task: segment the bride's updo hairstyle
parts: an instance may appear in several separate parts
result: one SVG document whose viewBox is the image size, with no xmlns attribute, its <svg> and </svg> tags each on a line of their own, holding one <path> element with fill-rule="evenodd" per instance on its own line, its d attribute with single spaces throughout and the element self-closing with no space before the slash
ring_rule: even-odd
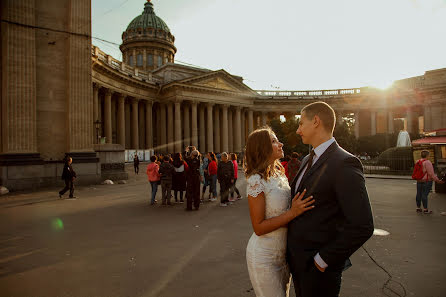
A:
<svg viewBox="0 0 446 297">
<path fill-rule="evenodd" d="M 271 135 L 275 135 L 270 127 L 263 127 L 252 132 L 248 137 L 245 149 L 244 160 L 244 172 L 247 179 L 252 175 L 259 174 L 266 182 L 272 176 L 284 173 L 284 169 L 279 160 L 275 160 L 272 164 L 270 159 L 273 152 L 271 139 Z"/>
</svg>

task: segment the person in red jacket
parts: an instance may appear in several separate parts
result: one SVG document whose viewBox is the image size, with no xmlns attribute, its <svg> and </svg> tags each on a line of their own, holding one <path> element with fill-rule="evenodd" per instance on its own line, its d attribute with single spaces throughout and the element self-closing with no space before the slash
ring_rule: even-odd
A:
<svg viewBox="0 0 446 297">
<path fill-rule="evenodd" d="M 210 151 L 207 155 L 208 160 L 209 158 L 208 172 L 210 180 L 211 180 L 210 191 L 212 195 L 211 201 L 216 201 L 217 199 L 217 159 L 214 153 Z"/>
</svg>

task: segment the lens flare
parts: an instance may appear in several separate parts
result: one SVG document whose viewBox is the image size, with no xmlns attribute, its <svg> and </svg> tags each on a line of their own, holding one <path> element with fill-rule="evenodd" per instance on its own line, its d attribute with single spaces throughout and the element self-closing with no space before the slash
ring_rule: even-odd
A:
<svg viewBox="0 0 446 297">
<path fill-rule="evenodd" d="M 60 231 L 64 229 L 63 221 L 59 218 L 56 218 L 52 220 L 51 223 L 52 230 L 56 231 Z"/>
</svg>

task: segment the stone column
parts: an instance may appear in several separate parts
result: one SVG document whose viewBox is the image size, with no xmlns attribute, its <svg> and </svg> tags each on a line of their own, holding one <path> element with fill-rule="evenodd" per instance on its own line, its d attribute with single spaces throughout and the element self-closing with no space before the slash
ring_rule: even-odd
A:
<svg viewBox="0 0 446 297">
<path fill-rule="evenodd" d="M 213 140 L 213 104 L 211 103 L 207 103 L 207 151 L 209 152 L 214 151 Z"/>
<path fill-rule="evenodd" d="M 393 113 L 392 111 L 388 111 L 388 133 L 392 134 L 393 132 L 394 134 L 394 122 Z"/>
<path fill-rule="evenodd" d="M 183 104 L 184 125 L 184 146 L 189 146 L 191 142 L 190 135 L 190 118 L 189 107 L 187 104 Z"/>
<path fill-rule="evenodd" d="M 221 151 L 224 152 L 229 152 L 228 147 L 228 132 L 229 134 L 228 125 L 228 105 L 223 105 L 222 108 L 222 129 L 221 127 L 222 138 Z"/>
<path fill-rule="evenodd" d="M 129 101 L 127 99 L 127 104 L 125 104 L 125 137 L 126 139 L 125 144 L 125 148 L 127 149 L 131 149 L 131 114 Z"/>
<path fill-rule="evenodd" d="M 372 111 L 370 112 L 371 120 L 371 135 L 376 135 L 376 111 Z"/>
<path fill-rule="evenodd" d="M 215 104 L 214 113 L 214 119 L 213 123 L 214 131 L 214 150 L 217 152 L 221 152 L 221 145 L 220 147 L 221 141 L 220 143 L 221 137 L 220 112 L 220 108 L 216 105 Z"/>
<path fill-rule="evenodd" d="M 161 135 L 160 140 L 160 151 L 164 153 L 167 152 L 167 128 L 166 109 L 166 105 L 162 103 L 160 103 L 160 131 Z"/>
<path fill-rule="evenodd" d="M 133 57 L 132 56 L 133 63 L 133 67 L 136 67 L 137 66 L 136 62 L 137 63 L 136 53 L 136 49 L 133 49 L 133 55 L 132 53 Z"/>
<path fill-rule="evenodd" d="M 132 139 L 132 149 L 136 149 L 135 150 L 139 149 L 139 131 L 138 122 L 139 114 L 138 105 L 138 101 L 139 100 L 135 99 L 132 102 L 132 106 L 131 115 L 132 119 L 131 120 L 132 124 L 131 128 L 132 132 L 131 131 Z"/>
<path fill-rule="evenodd" d="M 173 105 L 170 101 L 167 105 L 167 133 L 168 151 L 169 153 L 173 153 L 175 148 L 174 147 L 174 140 L 173 125 L 174 121 L 173 110 Z"/>
<path fill-rule="evenodd" d="M 176 102 L 175 100 L 175 144 L 174 146 L 175 152 L 181 152 L 182 150 L 182 143 L 181 116 L 181 101 L 177 100 Z"/>
<path fill-rule="evenodd" d="M 147 50 L 145 49 L 143 49 L 143 67 L 142 67 L 145 71 L 147 67 Z M 147 139 L 146 142 L 147 144 Z M 147 148 L 147 145 L 146 146 Z"/>
<path fill-rule="evenodd" d="M 205 129 L 205 118 L 204 111 L 205 108 L 202 104 L 199 108 L 199 130 L 200 128 L 199 135 L 200 133 L 199 140 L 199 151 L 203 154 L 205 154 L 206 150 L 206 141 L 205 134 L 206 136 Z"/>
<path fill-rule="evenodd" d="M 265 111 L 262 111 L 261 116 L 262 119 L 261 124 L 262 126 L 266 126 L 267 124 L 267 116 Z"/>
<path fill-rule="evenodd" d="M 240 151 L 241 153 L 244 149 L 246 140 L 246 114 L 245 110 L 242 110 L 241 113 L 241 151 Z"/>
<path fill-rule="evenodd" d="M 146 143 L 146 149 L 152 149 L 153 147 L 153 121 L 152 114 L 153 102 L 151 101 L 146 101 L 145 104 L 145 124 L 146 140 L 145 145 Z"/>
<path fill-rule="evenodd" d="M 413 131 L 413 113 L 411 109 L 410 110 L 410 106 L 409 108 L 407 108 L 406 114 L 407 130 L 408 133 L 412 133 Z"/>
<path fill-rule="evenodd" d="M 106 143 L 112 143 L 112 133 L 111 112 L 111 103 L 112 91 L 108 89 L 107 89 L 105 93 L 104 104 L 104 131 L 106 139 Z"/>
<path fill-rule="evenodd" d="M 432 118 L 431 113 L 431 109 L 430 105 L 425 105 L 424 107 L 424 111 L 423 115 L 424 119 L 424 132 L 433 130 L 432 129 L 431 118 Z"/>
<path fill-rule="evenodd" d="M 253 110 L 249 109 L 248 112 L 248 136 L 253 130 Z"/>
<path fill-rule="evenodd" d="M 191 106 L 192 112 L 191 117 L 192 115 L 192 135 L 191 144 L 196 147 L 198 147 L 198 135 L 197 116 L 197 102 L 195 101 L 193 101 Z"/>
<path fill-rule="evenodd" d="M 354 117 L 355 115 L 355 120 L 354 129 L 355 137 L 358 138 L 359 138 L 359 131 L 360 133 L 359 124 L 360 126 L 359 120 L 360 116 L 359 118 L 359 111 L 356 111 Z"/>
<path fill-rule="evenodd" d="M 125 96 L 121 93 L 118 98 L 118 107 L 117 128 L 117 139 L 118 144 L 122 144 L 125 149 Z"/>
<path fill-rule="evenodd" d="M 236 106 L 234 129 L 234 150 L 236 153 L 240 153 L 242 151 L 241 144 L 241 134 L 242 130 L 241 117 L 241 108 L 240 106 Z"/>
<path fill-rule="evenodd" d="M 94 83 L 93 86 L 93 121 L 97 121 L 99 118 L 99 90 L 100 86 L 98 84 Z"/>
<path fill-rule="evenodd" d="M 230 152 L 234 152 L 234 147 L 233 143 L 234 139 L 233 118 L 233 114 L 232 109 L 229 109 L 228 112 L 228 151 Z"/>
</svg>

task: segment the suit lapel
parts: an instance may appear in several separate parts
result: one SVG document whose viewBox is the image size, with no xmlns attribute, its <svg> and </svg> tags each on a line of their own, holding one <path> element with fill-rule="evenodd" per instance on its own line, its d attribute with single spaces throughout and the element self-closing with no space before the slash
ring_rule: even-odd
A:
<svg viewBox="0 0 446 297">
<path fill-rule="evenodd" d="M 295 187 L 298 179 L 302 171 L 307 165 L 309 157 L 309 155 L 307 155 L 302 161 L 302 162 L 297 174 L 293 180 L 291 184 L 291 199 L 293 199 L 295 194 Z"/>
<path fill-rule="evenodd" d="M 325 162 L 329 157 L 331 153 L 332 152 L 339 147 L 336 141 L 330 145 L 326 150 L 318 159 L 316 162 L 302 179 L 300 183 L 298 191 L 300 191 L 302 187 L 312 174 L 316 172 L 321 165 L 325 163 Z"/>
</svg>

